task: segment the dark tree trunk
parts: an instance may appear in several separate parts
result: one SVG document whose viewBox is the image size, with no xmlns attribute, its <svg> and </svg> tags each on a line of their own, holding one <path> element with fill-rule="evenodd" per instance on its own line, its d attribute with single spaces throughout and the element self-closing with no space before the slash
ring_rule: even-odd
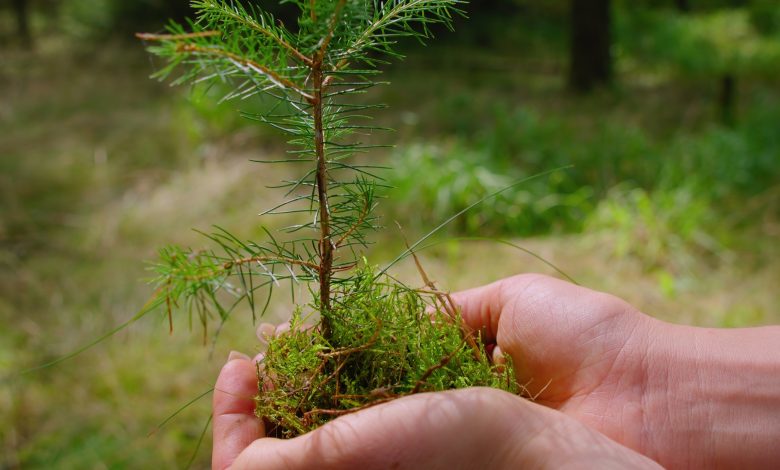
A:
<svg viewBox="0 0 780 470">
<path fill-rule="evenodd" d="M 722 122 L 729 126 L 733 125 L 736 121 L 737 93 L 737 79 L 735 75 L 731 74 L 724 74 L 721 78 L 719 103 L 721 118 Z"/>
<path fill-rule="evenodd" d="M 14 9 L 17 25 L 17 34 L 20 41 L 25 47 L 32 47 L 32 37 L 29 22 L 29 17 L 28 0 L 12 0 L 12 5 Z"/>
<path fill-rule="evenodd" d="M 678 10 L 681 12 L 687 13 L 691 11 L 691 7 L 690 0 L 675 0 L 676 5 Z"/>
<path fill-rule="evenodd" d="M 569 77 L 569 85 L 572 90 L 579 93 L 586 93 L 599 86 L 610 84 L 612 77 L 611 30 L 610 0 L 571 0 L 570 7 L 570 19 L 571 23 Z"/>
</svg>

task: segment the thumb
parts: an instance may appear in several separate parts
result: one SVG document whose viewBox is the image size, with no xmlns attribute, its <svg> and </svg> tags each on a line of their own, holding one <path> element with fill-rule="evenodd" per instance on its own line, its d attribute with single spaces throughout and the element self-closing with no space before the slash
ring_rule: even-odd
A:
<svg viewBox="0 0 780 470">
<path fill-rule="evenodd" d="M 236 459 L 233 469 L 347 469 L 367 470 L 393 468 L 401 469 L 540 468 L 578 468 L 591 461 L 597 468 L 660 468 L 652 462 L 562 414 L 497 390 L 474 388 L 409 396 L 339 418 L 308 434 L 289 440 L 259 439 Z"/>
<path fill-rule="evenodd" d="M 451 294 L 454 303 L 460 310 L 464 322 L 473 329 L 481 332 L 483 339 L 487 342 L 496 342 L 499 335 L 499 324 L 513 321 L 513 316 L 517 313 L 527 310 L 526 305 L 534 300 L 535 295 L 529 292 L 532 286 L 542 284 L 545 289 L 561 288 L 552 284 L 568 285 L 568 283 L 551 278 L 547 276 L 535 274 L 523 274 L 508 278 L 483 286 Z"/>
<path fill-rule="evenodd" d="M 515 396 L 492 389 L 466 389 L 448 392 L 428 393 L 409 396 L 340 417 L 310 433 L 288 440 L 264 439 L 256 440 L 235 462 L 233 470 L 257 468 L 260 464 L 264 469 L 354 469 L 367 470 L 392 468 L 407 469 L 418 468 L 439 469 L 484 468 L 485 457 L 491 457 L 488 449 L 501 448 L 495 441 L 495 434 L 500 434 L 513 426 L 507 417 L 521 399 Z"/>
<path fill-rule="evenodd" d="M 254 415 L 254 402 L 253 397 L 258 393 L 256 368 L 255 363 L 241 353 L 231 352 L 228 361 L 223 367 L 216 383 L 213 398 L 213 436 L 212 469 L 222 470 L 230 466 L 236 457 L 253 441 L 264 436 L 265 432 L 263 422 Z"/>
</svg>

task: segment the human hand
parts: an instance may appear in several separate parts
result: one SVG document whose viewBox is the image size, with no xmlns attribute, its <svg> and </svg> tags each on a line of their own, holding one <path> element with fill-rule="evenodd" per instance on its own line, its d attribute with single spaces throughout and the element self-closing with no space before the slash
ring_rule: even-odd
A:
<svg viewBox="0 0 780 470">
<path fill-rule="evenodd" d="M 531 395 L 536 395 L 537 402 L 561 411 L 594 429 L 668 467 L 728 467 L 744 465 L 755 468 L 770 466 L 780 459 L 775 443 L 780 441 L 780 329 L 773 327 L 737 330 L 719 330 L 670 325 L 647 316 L 615 297 L 541 275 L 521 275 L 453 295 L 467 325 L 482 331 L 484 340 L 498 344 L 493 356 L 500 361 L 502 351 L 512 357 L 518 381 L 526 384 Z"/>
<path fill-rule="evenodd" d="M 253 396 L 258 388 L 254 362 L 240 354 L 232 354 L 217 380 L 214 396 L 214 445 L 212 465 L 214 469 L 308 469 L 437 468 L 450 469 L 465 468 L 659 468 L 654 462 L 610 440 L 565 415 L 498 390 L 477 388 L 409 396 L 338 418 L 310 433 L 290 440 L 264 438 L 263 422 L 255 417 Z"/>
</svg>

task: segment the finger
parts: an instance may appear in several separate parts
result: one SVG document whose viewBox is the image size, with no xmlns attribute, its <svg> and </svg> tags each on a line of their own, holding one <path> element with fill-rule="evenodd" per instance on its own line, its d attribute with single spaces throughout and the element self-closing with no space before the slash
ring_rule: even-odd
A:
<svg viewBox="0 0 780 470">
<path fill-rule="evenodd" d="M 464 322 L 470 327 L 481 332 L 483 340 L 487 342 L 495 342 L 498 330 L 499 321 L 504 304 L 502 297 L 502 290 L 506 288 L 506 279 L 491 284 L 451 294 L 453 301 L 459 309 Z"/>
<path fill-rule="evenodd" d="M 627 449 L 560 413 L 497 390 L 476 388 L 445 392 L 420 394 L 403 398 L 337 419 L 309 434 L 288 440 L 264 439 L 255 441 L 235 462 L 234 470 L 257 468 L 259 464 L 265 469 L 350 469 L 421 468 L 438 469 L 501 468 L 553 468 L 572 467 L 585 461 L 600 462 L 601 468 L 659 468 L 647 459 Z"/>
<path fill-rule="evenodd" d="M 494 438 L 490 432 L 469 433 L 469 426 L 487 425 L 500 432 L 506 422 L 496 410 L 506 403 L 515 403 L 521 399 L 506 393 L 488 389 L 471 389 L 452 392 L 421 394 L 400 399 L 359 412 L 341 417 L 310 433 L 290 440 L 263 439 L 254 442 L 235 462 L 234 470 L 255 468 L 259 461 L 266 469 L 355 469 L 418 468 L 483 468 L 480 456 L 475 454 L 474 449 L 489 449 Z"/>
<path fill-rule="evenodd" d="M 241 353 L 232 352 L 227 363 L 223 367 L 217 380 L 213 397 L 213 438 L 212 468 L 222 470 L 230 466 L 238 455 L 255 440 L 264 436 L 265 432 L 262 420 L 257 419 L 254 414 L 254 402 L 253 398 L 257 393 L 257 377 L 255 363 Z"/>
<path fill-rule="evenodd" d="M 500 280 L 488 285 L 452 294 L 453 300 L 460 309 L 464 322 L 472 328 L 482 331 L 486 342 L 496 341 L 500 330 L 499 325 L 502 317 L 522 315 L 523 319 L 509 318 L 511 323 L 518 325 L 518 333 L 527 329 L 540 314 L 545 314 L 575 302 L 582 302 L 584 296 L 592 291 L 548 276 L 536 274 L 523 274 Z M 510 352 L 505 347 L 505 352 Z"/>
<path fill-rule="evenodd" d="M 275 336 L 276 326 L 272 324 L 268 323 L 261 323 L 256 330 L 256 335 L 258 339 L 263 345 L 267 345 L 270 340 Z"/>
</svg>

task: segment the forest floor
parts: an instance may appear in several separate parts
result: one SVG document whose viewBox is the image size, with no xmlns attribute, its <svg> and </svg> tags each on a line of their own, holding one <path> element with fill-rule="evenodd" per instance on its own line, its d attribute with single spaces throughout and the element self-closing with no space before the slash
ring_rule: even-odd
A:
<svg viewBox="0 0 780 470">
<path fill-rule="evenodd" d="M 0 373 L 2 377 L 64 355 L 132 317 L 152 294 L 145 262 L 154 259 L 159 248 L 172 243 L 201 247 L 207 242 L 191 228 L 206 229 L 215 223 L 248 238 L 262 236 L 257 213 L 271 206 L 280 196 L 265 186 L 288 176 L 294 169 L 252 164 L 247 160 L 280 152 L 279 138 L 241 123 L 232 111 L 147 79 L 153 68 L 139 47 L 116 44 L 81 49 L 45 39 L 33 55 L 11 50 L 0 51 L 0 341 Z M 155 312 L 101 344 L 70 361 L 0 383 L 0 468 L 153 468 L 180 467 L 189 460 L 209 415 L 209 397 L 196 402 L 163 428 L 149 435 L 165 417 L 210 388 L 230 349 L 258 352 L 248 311 L 237 311 L 216 342 L 203 343 L 199 324 L 191 328 L 186 317 L 176 318 L 174 335 L 168 336 L 165 312 Z M 762 218 L 733 236 L 738 242 L 705 254 L 675 247 L 665 256 L 685 262 L 680 269 L 660 269 L 615 248 L 623 234 L 606 230 L 506 238 L 555 264 L 583 285 L 619 295 L 647 313 L 669 321 L 710 326 L 746 326 L 780 322 L 778 221 L 776 189 L 753 202 L 764 208 Z M 478 94 L 470 94 L 468 79 L 443 82 L 447 96 L 437 95 L 423 57 L 413 60 L 412 72 L 390 72 L 394 84 L 386 96 L 396 109 L 381 116 L 383 122 L 401 121 L 397 136 L 402 145 L 418 141 L 445 142 L 452 127 L 438 101 L 459 96 L 479 105 L 492 85 L 500 91 L 505 84 L 480 82 Z M 424 264 L 443 289 L 454 290 L 482 284 L 522 272 L 554 273 L 547 265 L 521 251 L 492 241 L 446 241 L 422 253 Z M 505 78 L 527 104 L 582 121 L 600 108 L 613 109 L 614 95 L 595 97 L 582 104 L 561 96 L 560 65 L 537 64 L 531 74 Z M 404 248 L 393 230 L 380 236 L 368 256 L 372 263 L 383 264 Z M 671 124 L 695 133 L 706 111 L 696 107 L 676 113 L 657 103 L 658 111 L 683 120 Z M 623 90 L 629 97 L 612 116 L 623 121 L 640 99 L 674 105 L 674 100 Z M 282 321 L 290 310 L 288 297 L 281 293 L 265 320 Z M 400 265 L 396 274 L 413 284 L 417 282 L 413 264 Z M 403 225 L 432 220 L 422 209 Z M 195 455 L 195 467 L 207 467 L 208 454 Z M 495 67 L 481 64 L 477 71 L 496 75 Z M 661 88 L 659 94 L 682 93 Z M 571 114 L 579 105 L 587 110 Z M 421 235 L 412 228 L 409 238 Z M 647 243 L 639 237 L 629 243 Z"/>
</svg>

